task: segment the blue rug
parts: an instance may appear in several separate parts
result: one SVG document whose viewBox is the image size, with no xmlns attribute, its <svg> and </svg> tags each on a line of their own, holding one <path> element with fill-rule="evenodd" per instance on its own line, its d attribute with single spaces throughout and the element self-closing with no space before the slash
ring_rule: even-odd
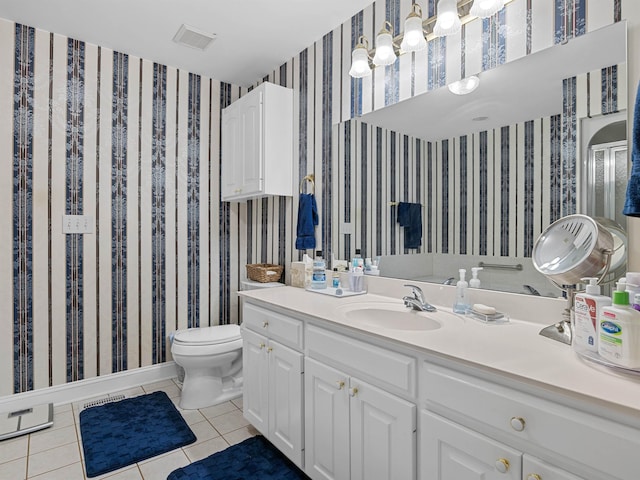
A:
<svg viewBox="0 0 640 480">
<path fill-rule="evenodd" d="M 80 414 L 80 428 L 85 460 L 87 477 L 94 477 L 178 448 L 196 441 L 196 437 L 165 392 L 157 392 L 85 409 Z"/>
<path fill-rule="evenodd" d="M 309 478 L 262 436 L 256 436 L 187 466 L 173 471 L 166 480 L 293 480 Z"/>
</svg>

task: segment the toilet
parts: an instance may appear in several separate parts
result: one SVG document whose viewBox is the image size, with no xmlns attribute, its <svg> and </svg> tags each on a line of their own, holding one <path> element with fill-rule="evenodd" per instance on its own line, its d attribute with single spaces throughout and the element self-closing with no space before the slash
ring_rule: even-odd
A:
<svg viewBox="0 0 640 480">
<path fill-rule="evenodd" d="M 179 406 L 183 409 L 197 409 L 215 405 L 242 395 L 242 341 L 240 327 L 234 324 L 185 329 L 174 332 L 170 337 L 172 356 L 178 368 L 178 378 L 182 390 Z M 275 282 L 263 283 L 247 280 L 240 281 L 242 290 L 281 287 L 282 283 Z"/>
</svg>

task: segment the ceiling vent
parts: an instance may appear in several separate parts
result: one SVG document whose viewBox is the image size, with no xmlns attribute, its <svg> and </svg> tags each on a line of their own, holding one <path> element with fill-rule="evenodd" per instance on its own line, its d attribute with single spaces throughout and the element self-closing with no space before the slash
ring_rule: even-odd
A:
<svg viewBox="0 0 640 480">
<path fill-rule="evenodd" d="M 183 24 L 179 29 L 173 39 L 173 41 L 179 44 L 201 50 L 205 49 L 216 39 L 216 35 L 211 33 L 207 33 L 190 26 Z"/>
</svg>

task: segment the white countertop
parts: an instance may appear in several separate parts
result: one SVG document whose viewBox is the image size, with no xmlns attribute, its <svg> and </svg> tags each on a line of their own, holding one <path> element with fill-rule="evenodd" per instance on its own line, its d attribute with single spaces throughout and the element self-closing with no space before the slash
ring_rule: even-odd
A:
<svg viewBox="0 0 640 480">
<path fill-rule="evenodd" d="M 276 306 L 314 318 L 382 337 L 420 350 L 426 353 L 463 361 L 527 383 L 567 395 L 582 397 L 635 418 L 640 414 L 640 377 L 628 374 L 619 374 L 610 369 L 580 359 L 570 346 L 539 335 L 541 324 L 517 320 L 511 311 L 511 322 L 507 324 L 491 325 L 463 316 L 452 317 L 449 307 L 438 307 L 440 311 L 449 312 L 446 323 L 439 329 L 426 331 L 402 330 L 354 324 L 344 313 L 353 304 L 366 304 L 370 305 L 396 303 L 402 307 L 402 299 L 368 293 L 364 295 L 340 298 L 315 293 L 292 287 L 240 292 L 241 296 L 263 304 Z M 432 298 L 432 302 L 438 306 L 436 299 Z"/>
</svg>

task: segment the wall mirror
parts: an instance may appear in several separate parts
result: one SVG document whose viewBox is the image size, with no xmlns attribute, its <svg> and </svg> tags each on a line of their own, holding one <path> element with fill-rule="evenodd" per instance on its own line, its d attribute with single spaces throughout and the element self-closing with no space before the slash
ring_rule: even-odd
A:
<svg viewBox="0 0 640 480">
<path fill-rule="evenodd" d="M 331 213 L 339 228 L 333 239 L 334 258 L 350 258 L 358 248 L 365 257 L 381 257 L 380 275 L 414 280 L 455 283 L 459 268 L 468 269 L 483 264 L 480 287 L 520 293 L 556 296 L 561 293 L 533 268 L 530 254 L 537 236 L 556 219 L 572 213 L 607 216 L 618 222 L 624 222 L 620 215 L 626 182 L 626 125 L 627 115 L 626 22 L 619 22 L 480 73 L 480 86 L 469 95 L 455 95 L 442 87 L 333 126 L 332 171 L 339 191 Z M 405 231 L 409 227 L 398 224 L 397 202 L 421 204 L 421 246 L 407 249 Z"/>
</svg>

